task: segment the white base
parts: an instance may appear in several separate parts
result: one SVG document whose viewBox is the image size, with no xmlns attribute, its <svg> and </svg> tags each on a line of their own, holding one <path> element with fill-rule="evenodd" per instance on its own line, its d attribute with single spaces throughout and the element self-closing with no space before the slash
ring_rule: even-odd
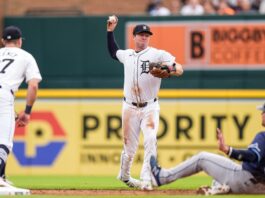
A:
<svg viewBox="0 0 265 198">
<path fill-rule="evenodd" d="M 31 190 L 19 188 L 13 187 L 0 187 L 0 195 L 29 195 L 31 194 L 30 191 Z"/>
</svg>

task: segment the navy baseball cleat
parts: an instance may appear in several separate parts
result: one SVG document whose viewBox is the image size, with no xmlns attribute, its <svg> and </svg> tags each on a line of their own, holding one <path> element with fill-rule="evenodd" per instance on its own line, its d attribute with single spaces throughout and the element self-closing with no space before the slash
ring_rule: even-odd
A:
<svg viewBox="0 0 265 198">
<path fill-rule="evenodd" d="M 159 177 L 161 169 L 161 168 L 157 163 L 157 161 L 155 157 L 153 156 L 151 156 L 150 161 L 151 172 L 152 184 L 154 186 L 161 186 L 160 180 Z"/>
</svg>

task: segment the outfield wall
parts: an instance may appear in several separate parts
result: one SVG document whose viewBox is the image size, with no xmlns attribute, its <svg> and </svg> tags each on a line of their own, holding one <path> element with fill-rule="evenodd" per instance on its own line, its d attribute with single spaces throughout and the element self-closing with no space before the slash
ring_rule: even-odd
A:
<svg viewBox="0 0 265 198">
<path fill-rule="evenodd" d="M 79 93 L 72 90 L 57 91 L 49 90 L 41 90 L 39 99 L 34 107 L 30 124 L 25 128 L 16 130 L 14 146 L 14 152 L 8 160 L 8 174 L 19 175 L 47 175 L 51 174 L 66 175 L 117 175 L 119 168 L 119 159 L 122 148 L 121 114 L 122 90 L 113 90 L 105 93 L 100 90 L 84 90 Z M 170 167 L 192 155 L 200 151 L 218 152 L 215 131 L 216 127 L 222 127 L 228 144 L 237 147 L 246 147 L 258 131 L 262 130 L 260 118 L 260 112 L 256 110 L 256 106 L 264 103 L 265 94 L 264 90 L 195 90 L 191 91 L 185 90 L 161 90 L 159 98 L 161 109 L 160 125 L 158 135 L 158 154 L 160 163 L 166 167 Z M 141 137 L 141 142 L 133 166 L 132 175 L 139 175 L 143 157 L 143 142 Z M 20 91 L 17 95 L 16 111 L 24 110 L 24 99 L 25 91 Z"/>
<path fill-rule="evenodd" d="M 115 31 L 116 40 L 122 49 L 132 46 L 132 27 L 137 23 L 146 23 L 150 25 L 154 34 L 150 42 L 151 46 L 167 50 L 176 56 L 177 61 L 184 65 L 184 75 L 176 81 L 175 78 L 163 80 L 161 88 L 204 89 L 265 89 L 265 83 L 265 33 L 264 16 L 241 15 L 243 16 L 200 16 L 182 17 L 178 16 L 164 17 L 119 16 L 119 23 Z M 95 16 L 93 17 L 5 17 L 5 25 L 16 25 L 22 28 L 24 40 L 23 47 L 33 54 L 39 64 L 43 77 L 42 88 L 82 88 L 86 89 L 103 88 L 123 88 L 123 66 L 109 57 L 107 48 L 106 33 L 106 24 L 107 16 Z"/>
</svg>

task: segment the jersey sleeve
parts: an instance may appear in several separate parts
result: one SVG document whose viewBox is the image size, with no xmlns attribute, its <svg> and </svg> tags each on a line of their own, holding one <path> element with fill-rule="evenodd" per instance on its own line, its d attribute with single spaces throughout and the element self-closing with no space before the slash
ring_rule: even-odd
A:
<svg viewBox="0 0 265 198">
<path fill-rule="evenodd" d="M 38 79 L 40 82 L 42 79 L 42 78 L 37 64 L 35 59 L 30 54 L 28 57 L 28 63 L 27 68 L 25 73 L 26 81 L 27 82 L 32 79 Z"/>
<path fill-rule="evenodd" d="M 262 133 L 258 133 L 255 137 L 251 144 L 248 146 L 248 150 L 252 151 L 253 152 L 257 155 L 258 159 L 258 163 L 263 157 L 264 159 L 265 153 L 265 134 L 264 132 Z"/>
<path fill-rule="evenodd" d="M 112 32 L 107 32 L 107 44 L 109 53 L 113 59 L 118 60 L 116 56 L 116 53 L 118 49 L 119 51 L 119 46 L 117 44 L 115 40 L 114 33 Z"/>
<path fill-rule="evenodd" d="M 123 63 L 125 62 L 125 58 L 126 52 L 125 50 L 118 50 L 116 54 L 117 57 L 120 62 Z"/>
<path fill-rule="evenodd" d="M 160 58 L 159 62 L 162 62 L 170 66 L 174 64 L 173 63 L 175 62 L 175 57 L 168 52 L 163 50 L 160 50 Z"/>
</svg>

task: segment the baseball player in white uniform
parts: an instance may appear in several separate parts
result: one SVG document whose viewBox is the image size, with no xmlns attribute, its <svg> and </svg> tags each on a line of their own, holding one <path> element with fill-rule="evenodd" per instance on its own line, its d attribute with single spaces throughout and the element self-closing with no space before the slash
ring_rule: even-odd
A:
<svg viewBox="0 0 265 198">
<path fill-rule="evenodd" d="M 12 150 L 13 144 L 13 138 L 16 124 L 19 127 L 23 127 L 29 123 L 31 110 L 37 96 L 38 85 L 42 78 L 35 60 L 31 54 L 22 49 L 22 34 L 20 28 L 13 26 L 9 26 L 4 29 L 2 36 L 2 42 L 4 47 L 0 49 L 0 131 L 0 180 L 0 194 L 4 194 L 6 192 L 12 193 L 29 194 L 29 190 L 15 188 L 6 181 L 5 176 L 5 168 L 8 155 Z M 14 98 L 14 94 L 18 89 L 24 78 L 28 85 L 25 110 L 19 114 L 15 123 Z"/>
<path fill-rule="evenodd" d="M 111 16 L 107 22 L 107 31 L 108 49 L 112 58 L 124 64 L 124 73 L 125 77 L 124 82 L 124 97 L 122 113 L 122 124 L 124 147 L 121 156 L 121 166 L 118 178 L 130 187 L 146 190 L 152 190 L 151 181 L 151 175 L 149 162 L 151 155 L 157 156 L 157 134 L 159 122 L 159 113 L 160 109 L 158 101 L 158 94 L 161 82 L 161 78 L 166 78 L 172 76 L 180 76 L 183 72 L 182 66 L 175 62 L 175 57 L 168 52 L 151 47 L 148 46 L 152 33 L 149 26 L 142 24 L 135 26 L 133 33 L 135 45 L 134 49 L 121 50 L 116 43 L 113 32 L 118 22 L 118 18 L 115 16 Z M 132 165 L 133 159 L 138 147 L 140 130 L 142 130 L 144 138 L 144 161 L 140 176 L 140 180 L 135 179 L 130 176 L 130 170 Z M 165 63 L 167 70 L 164 70 L 155 68 L 151 71 L 149 68 L 149 63 Z"/>
</svg>

